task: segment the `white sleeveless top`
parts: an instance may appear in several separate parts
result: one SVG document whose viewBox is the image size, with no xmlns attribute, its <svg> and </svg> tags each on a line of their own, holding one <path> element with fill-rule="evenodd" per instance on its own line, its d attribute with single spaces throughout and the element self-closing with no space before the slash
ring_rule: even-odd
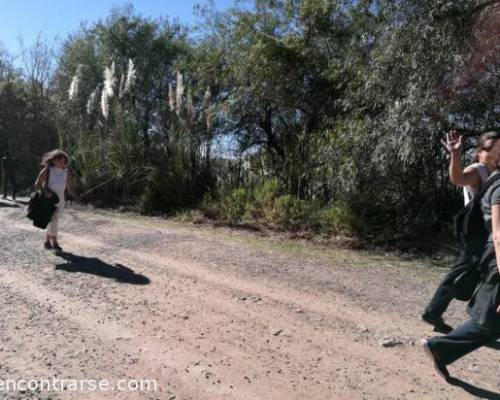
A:
<svg viewBox="0 0 500 400">
<path fill-rule="evenodd" d="M 469 165 L 478 172 L 481 179 L 481 184 L 483 184 L 488 180 L 489 174 L 488 170 L 487 170 L 486 166 L 480 163 L 476 163 Z M 469 186 L 467 186 L 463 188 L 464 200 L 464 205 L 466 205 L 472 200 L 474 196 L 477 191 Z"/>
<path fill-rule="evenodd" d="M 55 204 L 60 208 L 63 207 L 65 202 L 65 192 L 67 184 L 68 173 L 68 169 L 60 169 L 53 167 L 49 167 L 49 171 L 48 188 L 55 193 L 56 193 L 59 198 L 59 203 Z"/>
</svg>

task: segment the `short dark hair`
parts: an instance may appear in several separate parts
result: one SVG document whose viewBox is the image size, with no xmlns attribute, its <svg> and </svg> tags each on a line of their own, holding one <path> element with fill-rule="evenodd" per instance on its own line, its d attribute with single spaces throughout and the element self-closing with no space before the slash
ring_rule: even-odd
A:
<svg viewBox="0 0 500 400">
<path fill-rule="evenodd" d="M 484 136 L 488 139 L 499 139 L 500 137 L 500 132 L 494 131 L 491 131 L 484 133 Z"/>
<path fill-rule="evenodd" d="M 488 131 L 490 132 L 483 133 L 479 138 L 477 146 L 477 150 L 481 150 L 485 149 L 486 141 L 489 140 L 496 140 L 500 139 L 500 132 L 494 131 Z"/>
</svg>

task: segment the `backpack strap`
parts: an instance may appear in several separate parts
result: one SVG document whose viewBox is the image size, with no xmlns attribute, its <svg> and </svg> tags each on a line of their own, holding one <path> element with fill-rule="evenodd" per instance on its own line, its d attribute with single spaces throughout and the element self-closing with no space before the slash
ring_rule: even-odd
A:
<svg viewBox="0 0 500 400">
<path fill-rule="evenodd" d="M 474 202 L 480 202 L 482 198 L 484 195 L 493 184 L 494 183 L 500 179 L 500 172 L 499 172 L 490 177 L 476 194 L 473 199 Z"/>
</svg>

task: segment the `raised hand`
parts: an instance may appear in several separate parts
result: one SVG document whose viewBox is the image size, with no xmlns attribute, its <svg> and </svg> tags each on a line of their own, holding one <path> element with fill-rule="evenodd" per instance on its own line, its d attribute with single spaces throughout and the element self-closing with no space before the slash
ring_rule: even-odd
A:
<svg viewBox="0 0 500 400">
<path fill-rule="evenodd" d="M 463 147 L 463 136 L 459 134 L 454 130 L 450 130 L 446 135 L 446 142 L 445 140 L 441 140 L 441 142 L 446 149 L 449 153 L 456 153 L 461 151 Z"/>
</svg>

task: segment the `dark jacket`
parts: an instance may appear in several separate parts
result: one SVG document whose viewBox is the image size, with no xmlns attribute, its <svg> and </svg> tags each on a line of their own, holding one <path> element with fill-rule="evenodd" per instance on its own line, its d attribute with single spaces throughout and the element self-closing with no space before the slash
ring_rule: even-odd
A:
<svg viewBox="0 0 500 400">
<path fill-rule="evenodd" d="M 494 245 L 490 242 L 488 245 L 481 262 L 482 278 L 468 306 L 468 313 L 474 322 L 483 327 L 491 331 L 500 333 L 500 315 L 496 311 L 499 304 L 500 284 L 500 277 L 497 265 Z"/>
</svg>

